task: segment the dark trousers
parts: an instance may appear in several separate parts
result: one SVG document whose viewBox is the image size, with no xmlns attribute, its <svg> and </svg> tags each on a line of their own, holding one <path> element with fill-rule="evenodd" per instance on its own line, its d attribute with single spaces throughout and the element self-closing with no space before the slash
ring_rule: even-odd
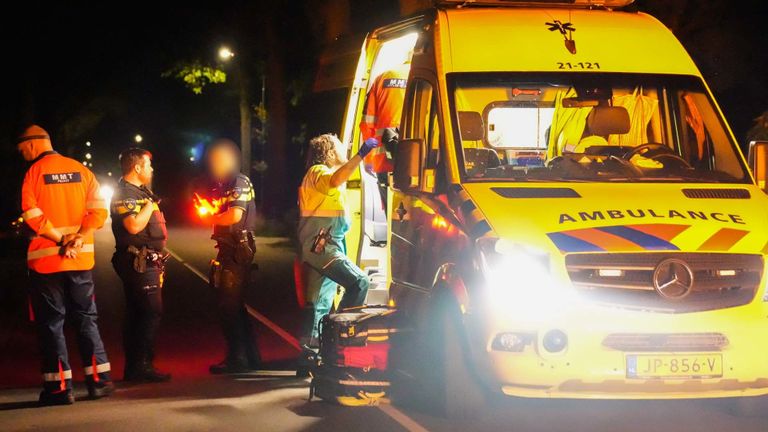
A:
<svg viewBox="0 0 768 432">
<path fill-rule="evenodd" d="M 260 362 L 260 356 L 255 344 L 253 331 L 250 318 L 245 307 L 245 289 L 249 280 L 251 265 L 250 261 L 240 263 L 235 260 L 234 251 L 230 247 L 219 245 L 219 252 L 211 270 L 211 285 L 216 294 L 220 321 L 227 345 L 226 362 L 242 364 L 246 363 L 255 364 Z"/>
<path fill-rule="evenodd" d="M 78 345 L 87 382 L 106 381 L 110 380 L 110 365 L 100 335 L 97 323 L 97 310 L 94 298 L 94 285 L 91 271 L 68 271 L 48 274 L 30 272 L 30 297 L 35 318 L 42 358 L 41 371 L 43 375 L 45 391 L 53 393 L 63 391 L 72 387 L 71 381 L 72 375 L 63 328 L 68 311 L 77 330 Z"/>
<path fill-rule="evenodd" d="M 154 266 L 147 266 L 146 270 L 142 273 L 137 272 L 133 267 L 134 256 L 126 253 L 116 253 L 112 260 L 113 266 L 123 283 L 126 302 L 126 312 L 123 333 L 123 343 L 126 361 L 125 366 L 125 374 L 130 375 L 150 368 L 154 359 L 154 350 L 157 332 L 160 322 L 163 308 L 162 297 L 162 285 L 164 269 Z"/>
</svg>

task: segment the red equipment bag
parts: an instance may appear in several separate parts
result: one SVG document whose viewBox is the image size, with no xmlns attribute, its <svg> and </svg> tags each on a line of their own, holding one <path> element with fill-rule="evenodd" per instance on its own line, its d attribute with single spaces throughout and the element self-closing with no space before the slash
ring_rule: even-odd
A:
<svg viewBox="0 0 768 432">
<path fill-rule="evenodd" d="M 398 330 L 393 327 L 395 308 L 378 307 L 365 307 L 350 309 L 324 317 L 321 323 L 320 340 L 320 355 L 324 364 L 351 368 L 387 370 L 390 345 L 390 336 Z"/>
<path fill-rule="evenodd" d="M 372 405 L 387 401 L 386 396 L 390 382 L 388 369 L 391 336 L 398 331 L 395 325 L 395 309 L 384 306 L 370 306 L 344 310 L 340 313 L 325 316 L 321 321 L 320 336 L 319 364 L 312 372 L 312 381 L 310 397 L 314 396 L 349 406 Z"/>
</svg>

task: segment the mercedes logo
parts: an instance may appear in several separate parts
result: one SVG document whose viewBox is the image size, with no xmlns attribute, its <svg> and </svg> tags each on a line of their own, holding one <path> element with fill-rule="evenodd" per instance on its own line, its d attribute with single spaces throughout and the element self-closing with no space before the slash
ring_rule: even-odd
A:
<svg viewBox="0 0 768 432">
<path fill-rule="evenodd" d="M 693 288 L 694 278 L 693 272 L 687 263 L 679 259 L 672 258 L 661 261 L 656 267 L 653 274 L 653 285 L 655 290 L 664 298 L 672 300 L 678 300 L 687 296 Z"/>
</svg>

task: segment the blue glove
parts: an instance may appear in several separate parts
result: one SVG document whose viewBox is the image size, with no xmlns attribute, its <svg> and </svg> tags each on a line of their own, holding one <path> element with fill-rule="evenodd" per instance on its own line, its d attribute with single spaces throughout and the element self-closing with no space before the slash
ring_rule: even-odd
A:
<svg viewBox="0 0 768 432">
<path fill-rule="evenodd" d="M 368 139 L 363 143 L 361 145 L 359 149 L 358 154 L 361 158 L 365 158 L 373 149 L 379 146 L 379 140 L 373 137 Z"/>
</svg>

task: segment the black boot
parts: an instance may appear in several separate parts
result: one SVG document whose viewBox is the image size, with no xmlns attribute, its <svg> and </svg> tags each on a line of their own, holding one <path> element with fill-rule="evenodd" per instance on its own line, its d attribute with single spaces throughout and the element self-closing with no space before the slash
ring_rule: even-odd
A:
<svg viewBox="0 0 768 432">
<path fill-rule="evenodd" d="M 127 382 L 135 382 L 140 380 L 140 375 L 139 370 L 137 367 L 126 362 L 124 370 L 123 380 Z"/>
<path fill-rule="evenodd" d="M 75 400 L 73 392 L 71 389 L 69 389 L 62 392 L 54 393 L 49 392 L 44 390 L 40 393 L 39 398 L 39 405 L 42 406 L 69 405 L 74 404 Z"/>
<path fill-rule="evenodd" d="M 150 363 L 145 364 L 137 367 L 126 368 L 126 373 L 123 379 L 128 382 L 139 383 L 157 383 L 170 381 L 172 374 L 159 371 Z"/>
<path fill-rule="evenodd" d="M 243 358 L 229 358 L 229 357 L 219 363 L 210 366 L 209 369 L 210 373 L 215 375 L 228 374 L 241 374 L 251 372 L 248 361 Z"/>
<path fill-rule="evenodd" d="M 144 382 L 152 383 L 156 383 L 167 382 L 171 380 L 171 374 L 165 372 L 159 371 L 151 365 L 143 372 L 143 378 Z"/>
<path fill-rule="evenodd" d="M 260 354 L 257 348 L 252 344 L 248 344 L 246 348 L 247 367 L 251 370 L 258 370 L 262 368 L 262 362 Z"/>
<path fill-rule="evenodd" d="M 245 352 L 245 356 L 247 360 L 247 365 L 250 370 L 258 370 L 262 368 L 262 362 L 259 350 L 258 349 L 250 317 L 244 307 L 242 310 L 240 323 L 242 332 L 234 337 L 237 341 L 235 343 L 242 346 L 241 350 Z M 239 351 L 236 348 L 235 351 Z"/>
<path fill-rule="evenodd" d="M 115 389 L 114 384 L 111 380 L 101 380 L 97 382 L 86 380 L 89 396 L 92 399 L 98 399 L 109 396 L 113 393 Z"/>
</svg>

